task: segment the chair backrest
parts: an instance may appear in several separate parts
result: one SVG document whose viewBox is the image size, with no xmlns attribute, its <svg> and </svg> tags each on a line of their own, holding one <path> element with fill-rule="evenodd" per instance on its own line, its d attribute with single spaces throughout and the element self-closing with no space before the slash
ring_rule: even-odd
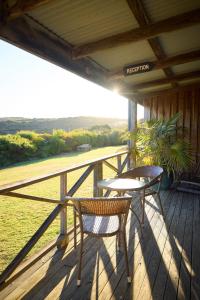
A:
<svg viewBox="0 0 200 300">
<path fill-rule="evenodd" d="M 128 170 L 128 171 L 123 173 L 118 176 L 121 178 L 131 178 L 144 177 L 153 179 L 156 178 L 160 177 L 163 173 L 163 168 L 162 168 L 158 166 L 140 166 L 142 167 L 137 167 L 133 169 Z"/>
<path fill-rule="evenodd" d="M 116 215 L 127 214 L 129 209 L 132 198 L 131 196 L 124 196 L 122 197 L 106 197 L 86 198 L 70 198 L 79 214 L 97 215 L 104 216 L 109 216 Z"/>
</svg>

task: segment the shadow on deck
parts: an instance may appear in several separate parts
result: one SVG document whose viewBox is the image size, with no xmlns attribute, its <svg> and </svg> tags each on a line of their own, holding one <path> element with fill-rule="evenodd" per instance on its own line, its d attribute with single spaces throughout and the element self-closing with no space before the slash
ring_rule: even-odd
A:
<svg viewBox="0 0 200 300">
<path fill-rule="evenodd" d="M 127 284 L 123 253 L 116 251 L 116 237 L 101 239 L 85 238 L 82 274 L 82 284 L 78 289 L 76 285 L 77 271 L 77 250 L 74 250 L 72 240 L 65 251 L 53 249 L 47 253 L 20 276 L 0 292 L 0 299 L 106 299 L 200 299 L 200 197 L 192 194 L 170 191 L 166 191 L 161 194 L 165 215 L 165 221 L 160 214 L 156 199 L 152 197 L 148 199 L 145 218 L 144 239 L 140 238 L 138 225 L 134 216 L 130 213 L 127 228 L 127 235 L 129 255 L 129 261 L 132 278 L 132 284 Z M 140 214 L 140 209 L 137 202 L 136 209 Z"/>
</svg>

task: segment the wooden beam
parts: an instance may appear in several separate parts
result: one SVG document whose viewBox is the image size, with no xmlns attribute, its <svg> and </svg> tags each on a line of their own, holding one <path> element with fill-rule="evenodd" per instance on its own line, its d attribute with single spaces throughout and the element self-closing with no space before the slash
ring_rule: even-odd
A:
<svg viewBox="0 0 200 300">
<path fill-rule="evenodd" d="M 103 189 L 100 189 L 98 186 L 98 181 L 99 181 L 103 179 L 103 162 L 99 162 L 99 163 L 95 165 L 94 169 L 93 178 L 93 197 L 102 197 L 103 195 Z"/>
<path fill-rule="evenodd" d="M 65 207 L 60 213 L 60 240 L 63 239 L 63 243 L 66 237 L 67 231 L 67 207 Z M 63 204 L 64 203 L 66 194 L 67 192 L 67 173 L 65 173 L 60 175 L 60 200 Z M 65 244 L 64 242 L 63 244 L 59 244 L 61 245 Z"/>
<path fill-rule="evenodd" d="M 119 156 L 124 155 L 128 153 L 128 149 L 111 155 L 107 155 L 102 157 L 98 159 L 94 159 L 89 161 L 87 161 L 81 164 L 72 165 L 71 167 L 66 168 L 44 175 L 20 181 L 15 182 L 10 184 L 1 185 L 0 188 L 0 195 L 4 195 L 9 192 L 18 189 L 25 187 L 56 177 L 65 173 L 69 173 L 88 166 L 93 165 L 99 162 L 103 162 L 105 160 Z"/>
<path fill-rule="evenodd" d="M 102 162 L 108 167 L 110 168 L 117 173 L 118 171 L 118 169 L 110 163 L 107 161 Z M 120 156 L 120 158 L 121 158 L 121 157 Z"/>
<path fill-rule="evenodd" d="M 137 101 L 136 98 L 133 102 L 133 100 L 129 100 L 128 105 L 128 131 L 133 134 L 137 128 Z M 127 161 L 128 165 L 128 169 L 132 168 L 136 166 L 136 158 L 135 154 L 133 150 L 135 145 L 135 140 L 131 139 L 130 138 L 128 142 L 129 150 L 132 153 Z M 123 169 L 122 167 L 120 173 L 122 173 Z"/>
<path fill-rule="evenodd" d="M 144 26 L 152 23 L 149 17 L 146 12 L 141 0 L 127 0 L 127 2 L 133 14 L 137 21 L 140 26 Z M 163 59 L 166 57 L 163 48 L 162 48 L 158 37 L 156 37 L 154 38 L 148 39 L 148 42 L 158 60 Z M 169 77 L 173 76 L 173 72 L 172 71 L 169 67 L 164 67 L 163 70 L 166 76 Z M 176 85 L 176 83 L 173 83 L 173 85 Z"/>
<path fill-rule="evenodd" d="M 177 65 L 193 61 L 198 60 L 200 60 L 200 50 L 195 50 L 197 51 L 193 51 L 186 53 L 181 54 L 174 56 L 151 62 L 154 65 L 153 70 L 161 69 L 170 67 L 171 66 Z M 120 70 L 110 72 L 110 74 L 109 78 L 112 80 L 120 78 L 123 78 L 124 76 L 123 68 L 119 69 Z M 134 65 L 134 63 L 130 63 L 130 65 Z"/>
<path fill-rule="evenodd" d="M 137 95 L 136 96 L 139 104 L 143 105 L 143 101 L 148 97 L 160 96 L 160 100 L 162 100 L 162 95 L 167 96 L 171 95 L 172 92 L 177 92 L 190 91 L 194 89 L 200 89 L 200 81 L 198 82 L 192 83 L 188 83 L 184 85 L 179 86 L 175 88 L 168 88 L 161 90 L 150 92 L 145 92 L 137 93 Z"/>
<path fill-rule="evenodd" d="M 66 196 L 73 196 L 75 193 L 87 178 L 93 170 L 94 169 L 94 165 L 90 165 L 84 172 L 72 187 L 68 192 Z"/>
<path fill-rule="evenodd" d="M 196 78 L 200 78 L 200 70 L 196 71 L 194 71 L 189 73 L 185 73 L 178 75 L 176 75 L 170 78 L 165 78 L 157 80 L 155 80 L 138 84 L 133 85 L 132 88 L 137 90 L 140 89 L 146 88 L 159 85 L 170 83 L 183 80 L 191 79 Z"/>
<path fill-rule="evenodd" d="M 72 60 L 71 53 L 72 55 L 72 47 L 68 43 L 57 36 L 51 32 L 46 31 L 41 24 L 39 24 L 29 17 L 22 17 L 14 20 L 0 27 L 0 38 L 21 48 L 40 57 L 65 69 L 81 76 L 102 86 L 106 87 L 106 79 L 107 73 L 105 69 L 96 63 L 92 60 L 85 58 L 77 62 L 77 61 Z"/>
<path fill-rule="evenodd" d="M 8 9 L 8 14 L 6 19 L 8 20 L 8 21 L 13 19 L 19 17 L 25 13 L 38 7 L 46 4 L 53 0 L 18 0 L 14 5 L 9 8 Z M 7 3 L 9 2 L 8 0 Z"/>
<path fill-rule="evenodd" d="M 121 166 L 121 168 L 118 172 L 118 175 L 123 172 L 123 171 L 125 167 L 129 162 L 129 160 L 130 154 L 128 153 Z M 136 117 L 135 122 L 136 120 L 136 128 L 137 126 L 137 104 L 135 101 L 135 109 L 133 113 Z M 131 127 L 133 125 L 132 123 Z M 130 132 L 130 127 L 129 130 Z M 130 99 L 129 101 L 131 101 Z M 132 128 L 133 130 L 133 127 Z"/>
<path fill-rule="evenodd" d="M 59 204 L 66 205 L 62 203 L 62 201 L 52 199 L 41 197 L 34 196 L 30 195 L 24 194 L 13 192 L 8 192 L 4 195 L 11 197 L 17 198 L 30 200 L 44 202 L 55 204 Z"/>
<path fill-rule="evenodd" d="M 73 53 L 73 58 L 80 58 L 88 55 L 98 51 L 119 46 L 126 44 L 135 42 L 154 37 L 166 32 L 170 32 L 197 24 L 200 22 L 200 9 L 192 11 L 175 16 L 171 17 L 167 19 L 156 22 L 152 24 L 147 25 L 122 33 L 117 34 L 113 36 L 109 37 L 82 45 L 74 48 Z"/>
</svg>

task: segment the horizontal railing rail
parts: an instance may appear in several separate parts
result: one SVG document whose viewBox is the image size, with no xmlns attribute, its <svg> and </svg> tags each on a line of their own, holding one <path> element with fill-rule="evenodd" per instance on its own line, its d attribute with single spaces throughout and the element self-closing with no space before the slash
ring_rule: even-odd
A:
<svg viewBox="0 0 200 300">
<path fill-rule="evenodd" d="M 67 207 L 73 206 L 67 199 L 68 196 L 73 196 L 79 189 L 88 176 L 93 172 L 93 197 L 103 196 L 103 192 L 97 185 L 98 181 L 103 179 L 103 165 L 105 165 L 117 173 L 117 175 L 123 171 L 125 167 L 129 165 L 130 152 L 126 150 L 114 154 L 105 156 L 97 159 L 87 161 L 83 163 L 74 165 L 48 174 L 15 182 L 13 183 L 0 186 L 0 196 L 6 196 L 34 201 L 46 202 L 57 205 L 54 209 L 43 223 L 30 239 L 11 262 L 2 273 L 0 276 L 0 285 L 2 288 L 6 285 L 6 281 L 9 277 L 9 283 L 12 279 L 10 277 L 23 260 L 42 236 L 54 220 L 60 213 L 60 235 L 57 244 L 60 248 L 67 246 L 69 239 L 69 232 L 67 226 Z M 26 187 L 37 183 L 45 181 L 58 176 L 60 177 L 60 200 L 53 199 L 32 195 L 28 195 L 21 192 L 19 193 L 14 191 Z M 72 187 L 68 191 L 68 181 L 67 174 L 80 169 L 85 169 L 82 175 L 77 180 Z M 117 167 L 107 160 L 112 158 L 117 158 Z M 77 228 L 76 219 L 74 216 L 74 228 Z M 75 230 L 74 231 L 74 245 L 76 245 L 76 241 Z M 122 162 L 122 158 L 125 154 L 125 158 Z M 104 196 L 109 196 L 106 192 Z M 16 278 L 16 273 L 14 277 Z"/>
<path fill-rule="evenodd" d="M 34 184 L 53 178 L 61 175 L 67 173 L 80 169 L 93 164 L 97 164 L 99 162 L 113 158 L 117 156 L 121 156 L 130 152 L 127 150 L 119 152 L 118 152 L 114 154 L 102 157 L 101 158 L 87 161 L 81 164 L 72 165 L 72 166 L 62 169 L 57 170 L 57 171 L 40 176 L 19 181 L 14 182 L 10 184 L 1 185 L 0 188 L 0 194 L 3 194 L 10 191 L 18 189 Z"/>
</svg>

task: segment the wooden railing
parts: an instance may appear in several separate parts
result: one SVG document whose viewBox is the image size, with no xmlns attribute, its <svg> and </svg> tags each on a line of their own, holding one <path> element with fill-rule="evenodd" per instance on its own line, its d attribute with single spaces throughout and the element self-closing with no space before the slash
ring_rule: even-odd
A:
<svg viewBox="0 0 200 300">
<path fill-rule="evenodd" d="M 97 182 L 103 178 L 103 164 L 110 168 L 118 174 L 120 174 L 129 163 L 130 154 L 127 150 L 111 155 L 102 157 L 98 159 L 87 161 L 81 164 L 72 166 L 49 174 L 5 185 L 0 186 L 0 195 L 18 198 L 21 198 L 33 201 L 46 202 L 57 205 L 31 238 L 2 273 L 0 277 L 0 285 L 4 285 L 6 281 L 34 246 L 58 215 L 60 214 L 60 235 L 56 242 L 57 246 L 61 248 L 67 246 L 69 239 L 69 235 L 73 230 L 73 229 L 69 231 L 67 227 L 67 207 L 72 205 L 66 200 L 66 196 L 73 196 L 91 173 L 93 172 L 93 195 L 94 197 L 103 195 L 103 191 L 98 189 Z M 46 198 L 29 195 L 22 193 L 14 192 L 17 190 L 41 182 L 60 176 L 60 200 Z M 68 191 L 67 175 L 72 172 L 83 168 L 87 168 L 71 188 Z M 107 161 L 112 158 L 117 158 L 117 167 Z M 122 161 L 123 155 L 126 158 Z M 107 192 L 104 196 L 108 196 Z"/>
</svg>

